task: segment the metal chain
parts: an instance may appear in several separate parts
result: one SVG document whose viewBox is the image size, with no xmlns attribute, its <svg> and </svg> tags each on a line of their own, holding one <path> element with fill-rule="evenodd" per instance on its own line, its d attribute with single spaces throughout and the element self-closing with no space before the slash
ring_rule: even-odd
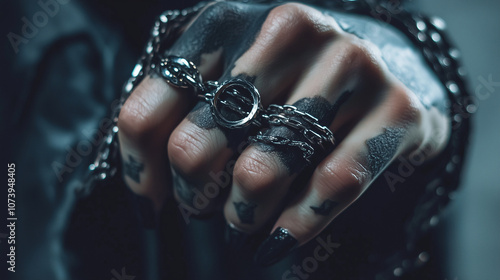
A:
<svg viewBox="0 0 500 280">
<path fill-rule="evenodd" d="M 249 142 L 259 142 L 272 145 L 296 147 L 302 151 L 303 157 L 307 163 L 311 163 L 311 158 L 314 154 L 315 150 L 314 147 L 319 147 L 324 150 L 334 146 L 335 144 L 334 134 L 325 126 L 320 125 L 318 119 L 310 114 L 299 110 L 295 106 L 289 105 L 281 105 L 271 104 L 260 116 L 262 123 L 266 123 L 270 126 L 285 126 L 296 130 L 303 135 L 307 142 L 298 140 L 292 140 L 277 136 L 269 136 L 265 135 L 261 132 L 257 135 L 249 138 Z"/>
<path fill-rule="evenodd" d="M 187 21 L 203 7 L 207 4 L 204 1 L 195 6 L 182 10 L 168 10 L 161 14 L 156 20 L 150 33 L 151 35 L 141 56 L 138 62 L 135 66 L 130 77 L 123 87 L 121 97 L 112 110 L 111 117 L 112 124 L 110 129 L 107 131 L 103 141 L 98 148 L 96 157 L 93 163 L 88 166 L 89 172 L 83 186 L 76 191 L 82 195 L 90 194 L 95 181 L 102 181 L 107 180 L 115 176 L 120 164 L 119 155 L 118 132 L 118 117 L 122 106 L 131 93 L 151 69 L 156 54 L 172 44 L 178 36 L 180 28 L 185 25 Z"/>
<path fill-rule="evenodd" d="M 250 142 L 264 142 L 268 144 L 287 145 L 300 148 L 303 152 L 303 158 L 310 163 L 311 149 L 314 153 L 314 148 L 319 147 L 325 150 L 330 146 L 334 146 L 334 137 L 332 132 L 326 127 L 319 124 L 318 119 L 311 115 L 301 111 L 291 105 L 270 105 L 267 110 L 261 109 L 260 96 L 256 88 L 250 82 L 237 79 L 229 80 L 220 86 L 215 82 L 209 82 L 212 86 L 204 85 L 200 74 L 193 63 L 183 58 L 175 56 L 169 56 L 160 60 L 160 67 L 156 68 L 168 83 L 178 87 L 191 87 L 198 92 L 198 96 L 210 104 L 212 113 L 216 121 L 222 126 L 230 129 L 239 128 L 252 124 L 260 127 L 264 125 L 273 126 L 278 126 L 282 125 L 299 131 L 309 144 L 304 141 L 287 141 L 273 137 L 267 137 L 262 134 L 257 137 L 249 137 Z M 236 120 L 228 120 L 222 114 L 220 105 L 241 117 Z M 227 95 L 228 99 L 223 99 L 222 95 Z M 252 110 L 247 112 L 243 106 Z"/>
<path fill-rule="evenodd" d="M 393 263 L 389 265 L 387 270 L 376 275 L 375 279 L 391 279 L 409 276 L 428 262 L 430 258 L 427 248 L 418 245 L 437 224 L 439 211 L 453 198 L 454 192 L 458 185 L 466 151 L 469 135 L 471 114 L 475 112 L 476 108 L 470 97 L 468 87 L 464 78 L 466 72 L 460 62 L 460 52 L 450 42 L 445 32 L 445 24 L 443 20 L 437 17 L 429 17 L 401 10 L 396 13 L 391 13 L 391 0 L 339 0 L 333 1 L 317 0 L 303 1 L 330 9 L 335 9 L 350 13 L 363 15 L 377 19 L 382 15 L 389 15 L 389 20 L 385 22 L 398 29 L 410 39 L 421 51 L 423 56 L 427 63 L 441 81 L 447 92 L 450 102 L 448 107 L 452 126 L 452 133 L 450 142 L 441 157 L 441 161 L 436 163 L 434 170 L 436 178 L 428 183 L 424 193 L 414 209 L 414 215 L 407 225 L 406 230 L 408 234 L 406 248 L 400 252 Z"/>
<path fill-rule="evenodd" d="M 325 149 L 329 145 L 335 145 L 334 134 L 325 126 L 320 125 L 318 119 L 310 114 L 299 110 L 295 106 L 289 105 L 281 105 L 271 104 L 268 108 L 265 114 L 261 116 L 272 126 L 284 125 L 299 130 L 303 135 L 307 141 L 314 145 L 318 145 Z M 297 117 L 294 119 L 291 117 Z"/>
<path fill-rule="evenodd" d="M 352 13 L 375 17 L 373 12 L 381 9 L 392 17 L 389 23 L 405 34 L 420 48 L 425 59 L 445 86 L 451 102 L 449 108 L 453 127 L 451 140 L 446 152 L 445 161 L 441 163 L 444 173 L 429 184 L 424 195 L 415 210 L 415 214 L 408 226 L 408 231 L 411 235 L 407 247 L 407 255 L 399 265 L 392 265 L 386 273 L 376 275 L 382 279 L 402 276 L 423 265 L 429 257 L 425 252 L 417 250 L 419 238 L 425 235 L 435 224 L 436 213 L 425 209 L 438 209 L 448 202 L 457 186 L 464 158 L 470 125 L 470 115 L 475 112 L 476 106 L 472 103 L 464 80 L 465 72 L 459 62 L 460 52 L 450 44 L 444 31 L 444 22 L 438 18 L 431 18 L 402 11 L 396 15 L 383 5 L 391 5 L 390 1 L 358 0 L 338 0 L 334 1 L 314 0 L 302 0 L 304 2 Z M 147 73 L 151 70 L 151 65 L 156 65 L 153 60 L 155 54 L 175 40 L 180 27 L 206 4 L 201 3 L 194 7 L 179 11 L 168 11 L 160 15 L 154 25 L 142 56 L 132 72 L 131 78 L 125 84 L 121 98 L 112 111 L 111 118 L 113 123 L 98 151 L 95 161 L 89 167 L 90 172 L 83 189 L 85 193 L 90 193 L 93 182 L 109 179 L 115 175 L 119 164 L 118 142 L 117 135 L 118 129 L 117 125 L 118 117 L 122 104 Z M 314 151 L 311 145 L 301 141 L 295 141 L 275 136 L 265 136 L 261 134 L 254 137 L 262 142 L 297 147 L 303 151 L 308 160 Z M 275 115 L 267 115 L 262 111 L 263 119 L 269 119 L 272 125 L 287 125 L 291 127 L 301 127 L 295 120 L 282 121 L 287 117 L 281 115 L 291 113 L 283 111 Z M 210 101 L 213 96 L 206 87 L 205 92 L 198 96 L 206 101 Z M 237 105 L 230 102 L 225 105 L 232 110 L 244 114 L 249 113 L 240 111 Z M 319 140 L 317 134 L 307 133 L 309 142 Z M 209 85 L 212 90 L 219 85 L 209 82 L 202 85 Z M 263 0 L 247 2 L 284 2 Z M 309 117 L 305 115 L 305 122 L 310 126 Z M 198 84 L 185 77 L 194 87 Z M 182 72 L 187 76 L 192 75 L 192 72 Z M 237 91 L 231 97 L 241 96 Z M 246 103 L 251 100 L 239 99 Z M 405 263 L 416 264 L 409 267 Z"/>
<path fill-rule="evenodd" d="M 311 163 L 310 159 L 314 154 L 315 151 L 313 147 L 305 142 L 293 140 L 279 136 L 270 136 L 264 135 L 260 131 L 259 134 L 250 138 L 250 142 L 258 142 L 266 144 L 282 146 L 295 147 L 299 148 L 303 153 L 303 158 L 308 162 L 306 163 Z"/>
<path fill-rule="evenodd" d="M 434 71 L 444 86 L 450 101 L 448 105 L 452 128 L 452 133 L 450 142 L 434 168 L 436 178 L 428 183 L 424 193 L 414 210 L 415 215 L 411 218 L 407 226 L 408 240 L 406 248 L 397 259 L 403 259 L 390 264 L 388 270 L 377 275 L 374 279 L 384 279 L 403 278 L 427 263 L 430 258 L 429 254 L 417 245 L 437 224 L 439 209 L 443 208 L 453 197 L 458 186 L 468 144 L 471 116 L 477 109 L 470 96 L 468 86 L 465 79 L 466 71 L 460 62 L 461 55 L 459 50 L 451 43 L 446 33 L 446 24 L 441 18 L 425 16 L 417 13 L 411 13 L 399 8 L 394 14 L 394 1 L 388 0 L 301 0 L 300 2 L 319 6 L 328 9 L 371 17 L 396 28 L 408 37 L 420 50 L 429 67 Z M 244 2 L 268 3 L 287 2 L 282 0 L 244 0 Z"/>
</svg>

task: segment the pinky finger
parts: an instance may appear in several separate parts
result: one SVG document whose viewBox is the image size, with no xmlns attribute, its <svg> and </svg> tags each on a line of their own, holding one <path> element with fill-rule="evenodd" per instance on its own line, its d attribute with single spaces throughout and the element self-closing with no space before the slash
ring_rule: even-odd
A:
<svg viewBox="0 0 500 280">
<path fill-rule="evenodd" d="M 273 227 L 272 234 L 262 243 L 255 256 L 255 261 L 263 265 L 269 265 L 286 256 L 293 248 L 303 245 L 316 236 L 338 215 L 358 198 L 367 188 L 376 176 L 396 157 L 415 145 L 413 134 L 413 129 L 406 127 L 400 127 L 384 128 L 379 125 L 385 121 L 368 118 L 366 122 L 357 125 L 353 131 L 340 143 L 338 147 L 317 166 L 303 194 L 285 208 Z"/>
</svg>

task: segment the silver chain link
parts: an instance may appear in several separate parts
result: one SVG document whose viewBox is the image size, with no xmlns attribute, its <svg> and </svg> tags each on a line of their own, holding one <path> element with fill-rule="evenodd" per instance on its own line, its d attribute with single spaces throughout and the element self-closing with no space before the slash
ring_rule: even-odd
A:
<svg viewBox="0 0 500 280">
<path fill-rule="evenodd" d="M 319 124 L 319 120 L 310 114 L 299 110 L 294 106 L 290 105 L 281 105 L 271 104 L 266 110 L 262 109 L 262 105 L 259 98 L 250 99 L 235 88 L 219 89 L 216 82 L 211 82 L 213 86 L 209 87 L 202 84 L 201 77 L 194 64 L 180 57 L 172 56 L 165 58 L 165 62 L 161 71 L 169 71 L 166 73 L 162 73 L 166 81 L 174 86 L 183 87 L 190 85 L 197 91 L 203 93 L 198 95 L 212 106 L 212 112 L 219 110 L 214 116 L 221 125 L 227 128 L 237 128 L 252 124 L 260 127 L 264 125 L 273 126 L 285 126 L 299 131 L 307 141 L 289 141 L 280 138 L 265 136 L 261 134 L 257 137 L 250 137 L 250 142 L 264 142 L 268 144 L 293 146 L 298 147 L 302 150 L 304 159 L 309 162 L 315 147 L 321 147 L 324 151 L 335 144 L 333 133 L 326 127 Z M 223 105 L 225 108 L 242 117 L 240 121 L 235 121 L 231 123 L 227 120 L 221 120 L 222 117 L 219 109 L 213 107 L 218 107 L 217 103 Z M 253 113 L 245 111 L 243 106 L 254 108 L 258 108 L 253 116 L 246 118 Z M 223 99 L 215 92 L 220 90 L 232 98 L 230 99 Z M 236 84 L 242 80 L 235 79 L 227 82 L 224 84 Z M 207 92 L 204 88 L 210 88 Z M 248 93 L 252 94 L 247 87 Z M 251 84 L 250 87 L 255 88 Z"/>
<path fill-rule="evenodd" d="M 157 18 L 151 31 L 151 36 L 147 42 L 142 54 L 138 62 L 135 66 L 130 77 L 123 87 L 120 99 L 114 107 L 111 114 L 112 126 L 107 132 L 103 142 L 99 146 L 95 161 L 89 165 L 89 174 L 82 188 L 77 190 L 79 193 L 86 194 L 90 193 L 93 185 L 93 180 L 102 181 L 113 177 L 116 173 L 119 165 L 118 122 L 118 117 L 121 109 L 125 101 L 138 84 L 142 81 L 145 76 L 155 65 L 153 61 L 160 48 L 172 43 L 177 38 L 180 28 L 185 25 L 188 20 L 202 8 L 206 5 L 206 2 L 202 2 L 195 6 L 182 10 L 169 10 L 164 12 Z"/>
<path fill-rule="evenodd" d="M 308 141 L 311 144 L 320 146 L 323 148 L 327 148 L 326 146 L 335 144 L 334 136 L 330 129 L 325 126 L 320 125 L 318 119 L 310 114 L 299 110 L 295 106 L 289 105 L 281 105 L 271 104 L 268 108 L 266 114 L 261 115 L 270 125 L 274 126 L 283 125 L 299 130 Z M 301 120 L 291 118 L 296 117 Z"/>
</svg>

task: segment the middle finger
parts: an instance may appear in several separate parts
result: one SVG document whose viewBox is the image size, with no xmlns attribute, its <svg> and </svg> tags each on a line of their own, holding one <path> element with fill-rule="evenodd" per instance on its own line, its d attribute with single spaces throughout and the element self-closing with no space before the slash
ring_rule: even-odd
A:
<svg viewBox="0 0 500 280">
<path fill-rule="evenodd" d="M 218 126 L 211 114 L 209 105 L 201 101 L 173 132 L 169 140 L 168 153 L 173 172 L 176 197 L 181 203 L 179 207 L 185 217 L 192 214 L 197 215 L 209 213 L 223 196 L 219 195 L 222 189 L 230 184 L 234 162 L 230 160 L 237 153 L 242 151 L 246 143 L 247 129 L 228 129 Z M 233 66 L 226 69 L 219 80 L 223 81 L 236 77 L 248 80 L 258 88 L 262 98 L 262 102 L 264 106 L 276 100 L 285 98 L 289 88 L 293 86 L 294 82 L 306 67 L 312 55 L 318 52 L 334 34 L 334 25 L 328 27 L 315 25 L 313 21 L 322 22 L 316 18 L 324 16 L 320 13 L 306 14 L 294 4 L 280 6 L 271 10 L 264 21 L 255 39 L 247 50 L 240 56 L 235 58 L 233 63 L 224 63 Z M 223 46 L 222 52 L 226 51 Z"/>
</svg>

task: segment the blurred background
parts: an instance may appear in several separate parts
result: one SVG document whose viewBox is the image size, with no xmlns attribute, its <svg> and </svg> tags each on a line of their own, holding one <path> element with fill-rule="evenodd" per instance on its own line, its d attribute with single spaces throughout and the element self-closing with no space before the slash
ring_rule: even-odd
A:
<svg viewBox="0 0 500 280">
<path fill-rule="evenodd" d="M 142 1 L 143 5 L 136 5 L 136 1 L 58 1 L 58 10 L 44 18 L 37 18 L 40 27 L 24 30 L 30 35 L 22 39 L 9 34 L 22 34 L 24 24 L 43 8 L 35 1 L 5 0 L 0 12 L 1 47 L 0 103 L 3 144 L 2 163 L 15 161 L 18 166 L 16 175 L 18 196 L 24 198 L 18 201 L 18 215 L 25 217 L 18 225 L 17 231 L 22 260 L 32 263 L 29 267 L 38 274 L 64 278 L 63 271 L 52 259 L 43 256 L 61 250 L 56 243 L 51 243 L 68 218 L 67 211 L 75 201 L 67 195 L 80 185 L 75 179 L 64 188 L 54 170 L 58 168 L 57 162 L 63 162 L 70 151 L 66 147 L 72 147 L 82 138 L 91 138 L 96 122 L 110 111 L 109 106 L 129 74 L 155 16 L 162 10 L 188 6 L 196 1 Z M 476 102 L 477 111 L 473 116 L 473 134 L 461 187 L 442 216 L 439 230 L 447 262 L 447 274 L 457 279 L 500 279 L 500 47 L 500 1 L 486 0 L 471 1 L 461 0 L 415 0 L 406 2 L 413 8 L 446 20 L 450 36 L 462 52 L 462 60 L 468 71 L 471 94 Z M 73 168 L 62 174 L 63 179 L 82 177 L 82 169 Z M 26 279 L 34 273 L 24 272 L 20 263 L 16 279 Z M 41 68 L 33 68 L 32 65 L 40 65 L 42 54 L 51 59 Z M 68 94 L 58 95 L 51 91 L 62 80 L 60 91 Z M 46 74 L 58 71 L 59 79 L 51 80 Z M 2 257 L 7 240 L 0 235 Z M 72 42 L 70 47 L 60 50 L 57 45 Z M 76 123 L 84 124 L 78 132 L 72 130 Z M 82 158 L 77 165 L 86 166 L 89 159 Z M 117 69 L 111 77 L 105 75 L 110 68 Z M 50 123 L 56 119 L 62 126 L 55 127 Z M 58 186 L 54 189 L 43 187 L 49 183 Z M 97 15 L 89 17 L 88 10 L 97 11 Z M 36 213 L 28 213 L 26 209 L 41 209 Z M 95 100 L 87 98 L 88 92 L 93 92 Z M 92 75 L 82 69 L 96 69 Z M 52 44 L 56 37 L 60 38 L 58 44 Z M 117 206 L 116 211 L 128 211 Z M 77 110 L 78 104 L 87 109 Z M 63 119 L 70 114 L 75 118 Z M 133 241 L 128 246 L 138 246 Z"/>
<path fill-rule="evenodd" d="M 450 275 L 456 275 L 456 279 L 500 279 L 500 138 L 500 29 L 500 1 L 484 0 L 475 1 L 457 0 L 420 0 L 411 3 L 427 14 L 440 16 L 446 21 L 451 37 L 462 52 L 462 60 L 468 71 L 471 94 L 476 97 L 477 112 L 473 116 L 473 129 L 470 148 L 461 187 L 454 200 L 446 211 L 444 222 L 441 227 L 446 244 Z M 486 80 L 493 85 L 488 88 Z"/>
</svg>

